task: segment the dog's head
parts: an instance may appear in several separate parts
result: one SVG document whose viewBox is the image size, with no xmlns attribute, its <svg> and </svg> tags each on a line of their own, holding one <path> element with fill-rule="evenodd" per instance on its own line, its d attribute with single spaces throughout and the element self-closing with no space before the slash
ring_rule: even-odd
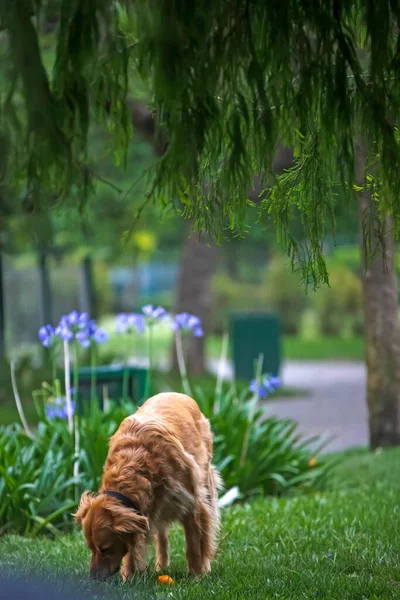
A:
<svg viewBox="0 0 400 600">
<path fill-rule="evenodd" d="M 103 494 L 94 496 L 86 491 L 82 496 L 78 509 L 74 516 L 77 522 L 82 526 L 87 545 L 92 553 L 90 568 L 90 577 L 103 581 L 114 574 L 119 570 L 122 559 L 130 547 L 134 546 L 137 536 L 146 534 L 149 529 L 149 523 L 147 518 L 130 508 L 125 507 L 116 499 Z"/>
</svg>

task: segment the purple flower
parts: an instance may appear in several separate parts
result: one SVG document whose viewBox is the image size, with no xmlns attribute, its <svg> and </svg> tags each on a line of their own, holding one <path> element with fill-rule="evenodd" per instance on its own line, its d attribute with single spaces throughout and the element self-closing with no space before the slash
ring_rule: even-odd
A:
<svg viewBox="0 0 400 600">
<path fill-rule="evenodd" d="M 142 306 L 142 311 L 145 316 L 146 316 L 152 325 L 154 322 L 164 320 L 167 316 L 167 314 L 164 308 L 160 306 L 156 307 L 152 305 L 147 305 L 143 307 Z"/>
<path fill-rule="evenodd" d="M 88 336 L 91 337 L 93 337 L 98 329 L 96 321 L 93 319 L 89 321 L 88 321 L 84 330 L 85 331 L 86 331 Z"/>
<path fill-rule="evenodd" d="M 95 320 L 91 320 L 86 323 L 84 328 L 76 333 L 76 338 L 78 342 L 81 346 L 85 348 L 89 348 L 92 343 L 99 344 L 105 343 L 109 338 L 108 334 L 103 328 L 99 328 Z"/>
<path fill-rule="evenodd" d="M 135 313 L 125 314 L 127 313 L 122 313 L 117 315 L 115 323 L 115 331 L 118 333 L 125 333 L 129 332 L 133 329 L 140 333 L 144 333 L 145 329 L 145 318 L 143 315 Z"/>
<path fill-rule="evenodd" d="M 70 326 L 74 326 L 78 324 L 79 323 L 80 315 L 78 311 L 74 310 L 68 315 L 67 315 L 64 317 L 67 322 Z"/>
<path fill-rule="evenodd" d="M 267 375 L 268 376 L 264 376 L 263 383 L 264 385 L 267 389 L 269 393 L 274 393 L 276 390 L 281 385 L 280 378 L 275 376 Z"/>
<path fill-rule="evenodd" d="M 79 332 L 81 332 L 86 329 L 89 321 L 88 313 L 80 313 L 75 310 L 67 315 L 63 315 L 60 320 L 59 324 L 56 329 L 56 334 L 64 341 L 70 342 Z"/>
<path fill-rule="evenodd" d="M 130 313 L 128 316 L 128 327 L 132 327 L 136 329 L 139 333 L 143 334 L 145 331 L 145 317 L 142 315 L 135 313 Z"/>
<path fill-rule="evenodd" d="M 51 420 L 58 418 L 59 419 L 67 419 L 68 415 L 67 404 L 65 398 L 56 397 L 53 401 L 47 404 L 46 409 L 46 413 L 47 417 Z M 72 414 L 74 414 L 75 410 L 75 403 L 71 400 Z"/>
<path fill-rule="evenodd" d="M 253 393 L 257 394 L 260 398 L 264 398 L 271 394 L 275 392 L 278 387 L 280 387 L 280 378 L 269 375 L 263 375 L 260 384 L 254 379 L 252 379 L 249 386 L 249 390 Z"/>
<path fill-rule="evenodd" d="M 93 339 L 96 344 L 102 344 L 108 341 L 109 337 L 108 333 L 102 328 L 97 328 L 93 335 Z"/>
<path fill-rule="evenodd" d="M 257 394 L 260 398 L 264 398 L 268 396 L 268 391 L 266 387 L 265 387 L 263 383 L 258 383 L 254 378 L 250 383 L 249 389 L 252 393 Z"/>
<path fill-rule="evenodd" d="M 77 310 L 62 316 L 58 325 L 55 330 L 51 325 L 47 325 L 39 329 L 39 338 L 44 346 L 48 347 L 52 344 L 54 338 L 58 338 L 64 341 L 69 342 L 75 338 L 82 347 L 86 348 L 90 347 L 92 340 L 97 344 L 103 343 L 108 340 L 108 335 L 104 329 L 98 327 L 95 320 L 89 320 L 88 313 L 79 313 Z"/>
<path fill-rule="evenodd" d="M 44 347 L 50 347 L 53 343 L 55 341 L 56 333 L 53 327 L 52 326 L 48 324 L 48 325 L 44 326 L 39 329 L 38 334 L 39 339 Z"/>
<path fill-rule="evenodd" d="M 76 333 L 76 339 L 80 345 L 84 348 L 89 348 L 91 344 L 90 338 L 87 330 L 83 330 Z"/>
<path fill-rule="evenodd" d="M 185 333 L 192 333 L 196 337 L 202 337 L 204 334 L 203 330 L 201 326 L 201 320 L 197 316 L 190 314 L 186 312 L 182 312 L 177 314 L 174 319 L 172 323 L 172 327 L 174 331 L 181 331 Z"/>
<path fill-rule="evenodd" d="M 128 328 L 128 315 L 125 313 L 121 313 L 116 317 L 115 322 L 115 329 L 116 333 L 126 333 Z"/>
<path fill-rule="evenodd" d="M 74 332 L 69 328 L 67 322 L 66 322 L 63 317 L 60 321 L 60 322 L 55 331 L 55 334 L 64 341 L 70 342 L 74 337 Z"/>
</svg>

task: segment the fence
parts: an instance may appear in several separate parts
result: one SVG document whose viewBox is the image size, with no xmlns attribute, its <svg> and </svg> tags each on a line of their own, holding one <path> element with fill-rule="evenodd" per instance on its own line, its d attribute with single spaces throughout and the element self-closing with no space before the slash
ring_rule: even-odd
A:
<svg viewBox="0 0 400 600">
<path fill-rule="evenodd" d="M 100 315 L 110 312 L 117 312 L 135 310 L 145 301 L 167 295 L 173 300 L 178 268 L 176 263 L 164 263 L 160 261 L 144 264 L 134 268 L 128 267 L 115 267 L 109 268 L 103 263 L 94 261 L 93 267 L 97 301 Z M 10 348 L 24 344 L 29 344 L 37 340 L 37 331 L 41 324 L 41 305 L 40 270 L 33 260 L 21 265 L 21 257 L 5 256 L 3 260 L 3 291 L 5 315 L 5 329 L 6 347 Z M 51 295 L 51 320 L 56 323 L 61 315 L 74 309 L 85 309 L 85 300 L 82 294 L 82 270 L 80 265 L 51 259 L 48 263 L 48 267 Z"/>
</svg>

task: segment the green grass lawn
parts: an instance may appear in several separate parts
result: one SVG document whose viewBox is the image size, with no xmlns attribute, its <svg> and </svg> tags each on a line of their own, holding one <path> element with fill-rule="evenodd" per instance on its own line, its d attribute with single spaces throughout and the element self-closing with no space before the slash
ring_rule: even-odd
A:
<svg viewBox="0 0 400 600">
<path fill-rule="evenodd" d="M 283 341 L 283 357 L 287 360 L 364 360 L 364 341 L 362 337 L 356 338 L 324 337 L 319 337 L 308 339 L 292 336 L 284 336 Z"/>
<path fill-rule="evenodd" d="M 35 573 L 44 579 L 61 579 L 63 575 L 75 578 L 85 589 L 94 586 L 97 597 L 105 596 L 116 600 L 165 598 L 188 599 L 214 598 L 231 600 L 298 599 L 385 599 L 400 598 L 400 450 L 393 450 L 369 455 L 362 451 L 348 453 L 335 472 L 328 490 L 311 496 L 299 496 L 283 499 L 266 499 L 225 510 L 223 516 L 222 546 L 211 575 L 196 581 L 186 578 L 183 537 L 179 528 L 174 528 L 172 536 L 172 563 L 169 573 L 176 581 L 175 587 L 157 587 L 152 558 L 147 576 L 122 586 L 118 581 L 100 586 L 87 583 L 89 555 L 79 532 L 53 541 L 48 539 L 25 539 L 6 535 L 0 542 L 0 565 L 16 574 Z"/>
</svg>

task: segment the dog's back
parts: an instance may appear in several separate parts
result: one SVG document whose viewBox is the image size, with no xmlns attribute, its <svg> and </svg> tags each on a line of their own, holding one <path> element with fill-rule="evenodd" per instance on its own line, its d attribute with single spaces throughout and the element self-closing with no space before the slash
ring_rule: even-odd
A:
<svg viewBox="0 0 400 600">
<path fill-rule="evenodd" d="M 176 393 L 160 393 L 146 401 L 132 417 L 142 423 L 159 422 L 181 443 L 185 451 L 194 457 L 199 466 L 205 467 L 212 458 L 212 434 L 208 420 L 204 417 L 195 401 L 187 395 Z"/>
<path fill-rule="evenodd" d="M 110 441 L 110 449 L 111 453 L 116 444 L 125 436 L 157 441 L 164 444 L 175 446 L 179 452 L 190 460 L 194 460 L 197 466 L 205 470 L 212 458 L 212 435 L 209 422 L 202 414 L 196 402 L 186 395 L 177 393 L 161 393 L 149 399 L 132 415 L 124 420 Z"/>
</svg>

